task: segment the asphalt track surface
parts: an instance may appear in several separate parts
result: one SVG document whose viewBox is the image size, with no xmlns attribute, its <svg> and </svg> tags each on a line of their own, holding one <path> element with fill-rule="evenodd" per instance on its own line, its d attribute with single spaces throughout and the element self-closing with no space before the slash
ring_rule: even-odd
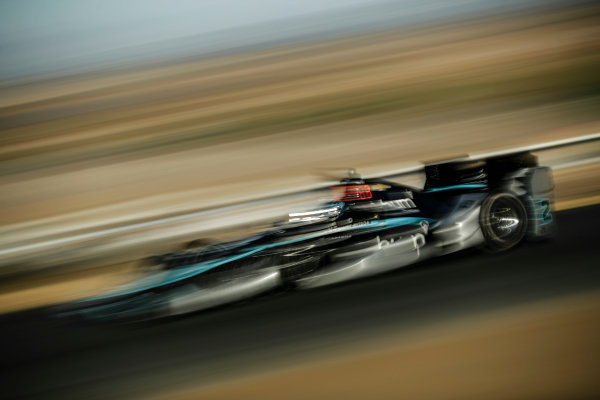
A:
<svg viewBox="0 0 600 400">
<path fill-rule="evenodd" d="M 281 359 L 292 359 L 308 352 L 320 353 L 353 335 L 367 335 L 371 332 L 408 328 L 431 321 L 449 319 L 600 288 L 599 248 L 596 231 L 600 215 L 600 205 L 564 211 L 557 214 L 559 229 L 558 236 L 550 242 L 528 243 L 508 253 L 493 255 L 470 251 L 428 261 L 373 278 L 311 291 L 276 293 L 211 311 L 156 322 L 130 325 L 95 325 L 49 318 L 47 308 L 0 316 L 0 398 L 38 398 L 77 399 L 133 398 L 161 392 L 168 388 L 182 388 L 187 385 L 207 383 L 227 375 L 254 370 L 258 366 Z"/>
</svg>

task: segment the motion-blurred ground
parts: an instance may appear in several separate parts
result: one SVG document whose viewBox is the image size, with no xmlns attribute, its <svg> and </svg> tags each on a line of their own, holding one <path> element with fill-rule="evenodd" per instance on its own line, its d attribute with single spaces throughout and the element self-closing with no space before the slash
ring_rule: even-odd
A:
<svg viewBox="0 0 600 400">
<path fill-rule="evenodd" d="M 236 399 L 242 397 L 269 399 L 296 399 L 328 397 L 335 393 L 336 398 L 353 399 L 375 398 L 382 399 L 413 398 L 436 399 L 475 399 L 483 397 L 490 399 L 526 398 L 530 399 L 573 398 L 577 399 L 594 398 L 600 389 L 595 371 L 600 363 L 589 352 L 599 343 L 593 332 L 599 328 L 599 299 L 598 292 L 531 304 L 517 308 L 436 324 L 425 329 L 417 327 L 414 331 L 395 331 L 353 343 L 333 357 L 317 359 L 282 368 L 274 368 L 234 379 L 219 381 L 213 384 L 156 397 L 162 399 Z"/>
</svg>

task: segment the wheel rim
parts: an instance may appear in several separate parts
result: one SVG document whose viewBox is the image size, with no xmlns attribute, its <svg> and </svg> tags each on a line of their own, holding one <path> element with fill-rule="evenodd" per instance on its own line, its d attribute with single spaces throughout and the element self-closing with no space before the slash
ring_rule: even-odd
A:
<svg viewBox="0 0 600 400">
<path fill-rule="evenodd" d="M 495 251 L 505 250 L 519 243 L 523 238 L 526 232 L 527 221 L 527 217 L 525 209 L 520 201 L 514 196 L 507 194 L 499 194 L 490 198 L 487 204 L 484 208 L 481 221 L 483 233 L 486 239 L 487 248 Z"/>
<path fill-rule="evenodd" d="M 521 218 L 516 210 L 506 204 L 497 204 L 492 209 L 490 215 L 490 226 L 497 237 L 501 239 L 506 239 L 518 232 L 521 222 Z M 505 203 L 507 202 L 500 201 L 497 203 Z"/>
</svg>

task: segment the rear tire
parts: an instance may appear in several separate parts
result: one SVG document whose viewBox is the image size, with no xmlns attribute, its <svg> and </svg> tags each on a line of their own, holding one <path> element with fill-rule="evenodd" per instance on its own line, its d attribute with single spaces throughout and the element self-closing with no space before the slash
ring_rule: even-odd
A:
<svg viewBox="0 0 600 400">
<path fill-rule="evenodd" d="M 528 220 L 527 215 L 527 211 L 520 199 L 513 195 L 508 193 L 495 193 L 487 197 L 482 203 L 479 217 L 481 230 L 485 239 L 484 249 L 491 252 L 497 252 L 507 250 L 517 245 L 523 240 L 527 233 Z"/>
</svg>

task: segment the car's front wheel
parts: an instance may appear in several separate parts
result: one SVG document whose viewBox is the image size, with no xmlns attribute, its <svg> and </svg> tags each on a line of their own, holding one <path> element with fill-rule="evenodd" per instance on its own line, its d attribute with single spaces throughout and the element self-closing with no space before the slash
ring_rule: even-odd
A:
<svg viewBox="0 0 600 400">
<path fill-rule="evenodd" d="M 515 246 L 521 242 L 526 235 L 528 222 L 526 209 L 520 199 L 509 193 L 495 193 L 487 197 L 482 203 L 480 213 L 480 225 L 485 241 L 485 249 L 489 251 L 496 252 L 506 250 Z"/>
</svg>

